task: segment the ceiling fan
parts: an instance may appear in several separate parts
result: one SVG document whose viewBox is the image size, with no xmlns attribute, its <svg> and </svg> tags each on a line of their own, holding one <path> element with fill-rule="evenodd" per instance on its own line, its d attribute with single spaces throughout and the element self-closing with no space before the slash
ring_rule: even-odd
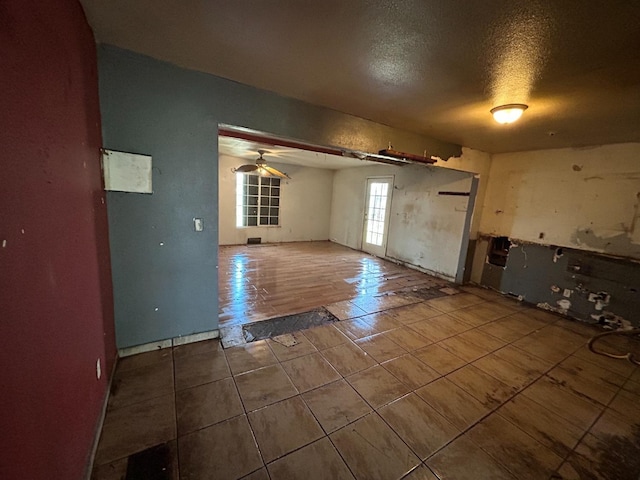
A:
<svg viewBox="0 0 640 480">
<path fill-rule="evenodd" d="M 264 154 L 269 152 L 263 150 L 258 150 L 259 156 L 258 160 L 257 158 L 254 164 L 250 164 L 242 165 L 232 170 L 237 173 L 250 173 L 254 172 L 257 174 L 265 176 L 274 176 L 282 178 L 291 178 L 287 174 L 267 165 L 266 161 L 263 157 Z"/>
</svg>

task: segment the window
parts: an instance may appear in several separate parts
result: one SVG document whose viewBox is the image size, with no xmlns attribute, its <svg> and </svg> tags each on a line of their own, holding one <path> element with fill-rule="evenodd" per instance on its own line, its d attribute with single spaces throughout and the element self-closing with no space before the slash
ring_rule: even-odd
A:
<svg viewBox="0 0 640 480">
<path fill-rule="evenodd" d="M 259 226 L 279 226 L 280 178 L 270 177 L 266 177 L 241 173 L 236 173 L 236 227 Z"/>
</svg>

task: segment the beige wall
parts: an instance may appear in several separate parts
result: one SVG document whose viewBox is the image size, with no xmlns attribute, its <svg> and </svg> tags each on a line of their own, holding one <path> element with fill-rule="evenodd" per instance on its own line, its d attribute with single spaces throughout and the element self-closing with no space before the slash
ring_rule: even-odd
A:
<svg viewBox="0 0 640 480">
<path fill-rule="evenodd" d="M 629 143 L 577 149 L 544 150 L 493 155 L 480 226 L 480 233 L 503 236 L 537 243 L 563 246 L 636 258 L 640 258 L 640 221 L 638 217 L 640 201 L 640 143 Z"/>
<path fill-rule="evenodd" d="M 293 178 L 282 181 L 280 204 L 280 227 L 246 227 L 236 228 L 235 223 L 235 193 L 236 179 L 232 169 L 247 162 L 230 156 L 221 155 L 219 161 L 219 245 L 244 244 L 249 237 L 261 237 L 263 243 L 320 240 L 328 240 L 334 170 L 309 168 L 299 166 L 279 164 L 273 162 L 269 163 L 279 170 L 287 173 Z"/>
<path fill-rule="evenodd" d="M 367 177 L 394 175 L 394 182 L 386 256 L 421 268 L 452 280 L 457 272 L 463 239 L 468 197 L 438 195 L 438 191 L 452 191 L 469 192 L 473 174 L 440 168 L 412 165 L 400 167 L 385 165 L 344 169 L 336 172 L 334 180 L 330 238 L 338 243 L 357 249 L 361 249 Z"/>
<path fill-rule="evenodd" d="M 473 215 L 470 233 L 470 238 L 473 240 L 477 238 L 481 222 L 482 214 L 482 209 L 489 179 L 489 173 L 491 165 L 491 155 L 482 151 L 469 148 L 463 147 L 461 157 L 451 157 L 448 161 L 438 160 L 435 165 L 462 171 L 475 173 L 479 180 L 475 210 Z"/>
</svg>

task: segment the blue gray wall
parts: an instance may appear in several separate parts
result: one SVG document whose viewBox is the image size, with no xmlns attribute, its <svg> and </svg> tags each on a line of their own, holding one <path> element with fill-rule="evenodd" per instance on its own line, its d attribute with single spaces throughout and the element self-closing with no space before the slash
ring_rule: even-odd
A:
<svg viewBox="0 0 640 480">
<path fill-rule="evenodd" d="M 509 252 L 505 268 L 485 263 L 482 278 L 482 284 L 503 292 L 522 297 L 526 302 L 543 305 L 547 308 L 590 323 L 602 321 L 600 317 L 611 317 L 610 313 L 629 321 L 633 326 L 640 326 L 639 310 L 640 306 L 640 269 L 637 262 L 574 249 L 524 243 L 512 239 L 513 245 Z M 593 296 L 599 294 L 604 295 L 608 294 L 608 303 L 599 310 Z M 566 311 L 559 302 L 568 302 Z M 478 242 L 486 248 L 486 238 Z"/>
<path fill-rule="evenodd" d="M 151 155 L 153 159 L 153 195 L 111 192 L 107 196 L 112 263 L 117 343 L 120 348 L 216 329 L 218 325 L 217 251 L 218 247 L 217 214 L 218 209 L 217 132 L 219 124 L 236 125 L 312 143 L 372 152 L 385 148 L 391 140 L 395 149 L 419 154 L 425 150 L 443 158 L 461 155 L 461 147 L 277 95 L 203 73 L 191 71 L 108 45 L 100 45 L 98 49 L 101 109 L 104 148 Z M 194 232 L 193 217 L 204 218 L 204 232 Z"/>
</svg>

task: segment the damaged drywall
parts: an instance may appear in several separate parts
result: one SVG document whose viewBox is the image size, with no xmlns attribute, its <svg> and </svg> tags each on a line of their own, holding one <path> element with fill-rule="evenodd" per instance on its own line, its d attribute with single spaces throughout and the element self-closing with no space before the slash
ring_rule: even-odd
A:
<svg viewBox="0 0 640 480">
<path fill-rule="evenodd" d="M 559 313 L 591 323 L 600 323 L 615 328 L 640 325 L 640 263 L 631 259 L 616 258 L 596 253 L 511 240 L 511 246 L 505 267 L 501 267 L 485 262 L 480 283 L 502 292 L 520 297 L 525 301 L 536 305 L 541 308 Z M 491 242 L 485 241 L 485 251 Z"/>
</svg>

